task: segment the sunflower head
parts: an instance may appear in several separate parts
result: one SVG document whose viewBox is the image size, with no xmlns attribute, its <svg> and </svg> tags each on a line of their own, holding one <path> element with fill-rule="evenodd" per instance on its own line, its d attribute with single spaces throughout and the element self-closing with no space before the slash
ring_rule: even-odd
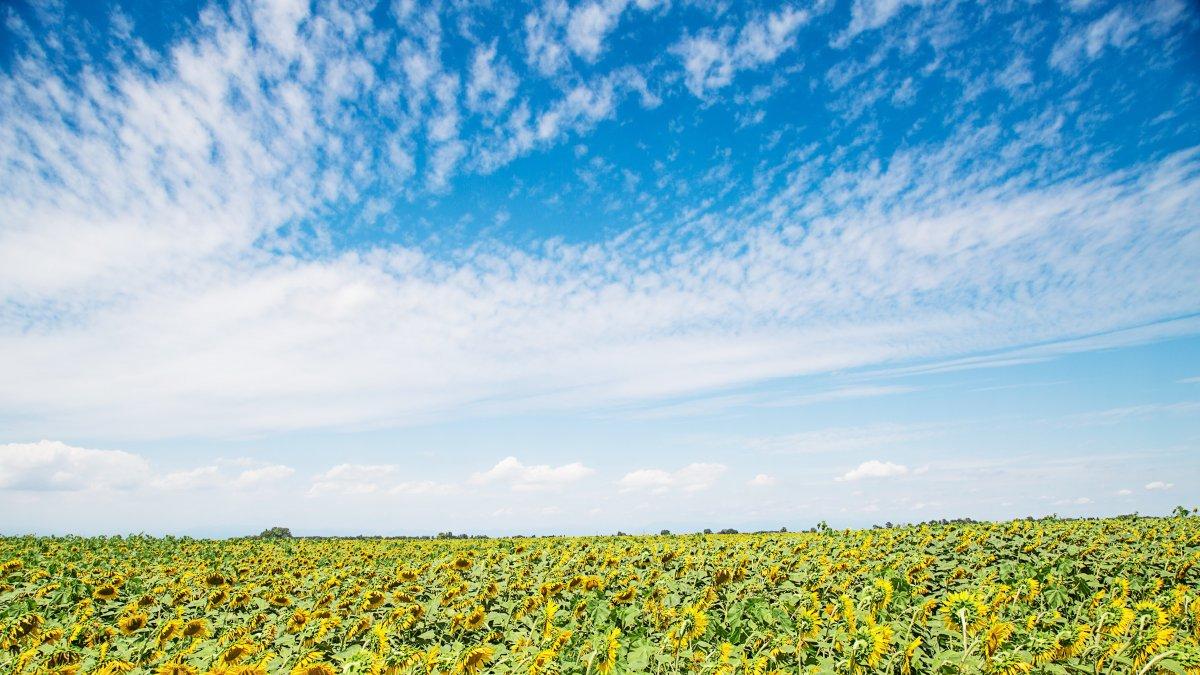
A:
<svg viewBox="0 0 1200 675">
<path fill-rule="evenodd" d="M 145 613 L 137 612 L 124 615 L 117 621 L 122 633 L 131 634 L 140 630 L 146 626 L 148 622 L 148 618 Z"/>
<path fill-rule="evenodd" d="M 456 673 L 468 675 L 477 675 L 483 671 L 485 667 L 491 660 L 494 654 L 494 649 L 487 645 L 480 645 L 469 650 L 462 656 L 455 669 Z"/>
<path fill-rule="evenodd" d="M 948 630 L 955 633 L 965 630 L 969 634 L 974 633 L 985 623 L 986 606 L 971 592 L 957 592 L 949 595 L 942 605 L 943 619 Z"/>
<path fill-rule="evenodd" d="M 209 634 L 209 629 L 207 624 L 204 619 L 192 619 L 183 626 L 182 633 L 185 637 L 192 638 L 206 638 Z"/>
</svg>

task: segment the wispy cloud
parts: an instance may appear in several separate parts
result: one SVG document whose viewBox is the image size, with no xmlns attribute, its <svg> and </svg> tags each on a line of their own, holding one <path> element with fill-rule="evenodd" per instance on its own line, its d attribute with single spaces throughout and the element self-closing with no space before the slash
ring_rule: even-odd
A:
<svg viewBox="0 0 1200 675">
<path fill-rule="evenodd" d="M 481 26 L 467 8 L 396 3 L 380 13 L 332 2 L 280 11 L 242 2 L 204 8 L 202 18 L 156 50 L 128 39 L 101 56 L 64 51 L 67 43 L 91 44 L 80 23 L 61 18 L 42 32 L 74 39 L 43 39 L 24 13 L 8 17 L 15 55 L 0 80 L 0 213 L 0 410 L 22 436 L 90 434 L 152 438 L 394 426 L 484 413 L 652 406 L 782 378 L 865 369 L 906 373 L 1035 362 L 1075 349 L 1196 332 L 1200 299 L 1194 214 L 1200 211 L 1200 152 L 1185 134 L 1121 163 L 1099 130 L 1104 104 L 1087 109 L 1069 68 L 1052 72 L 1012 110 L 985 109 L 975 86 L 1007 90 L 996 71 L 1017 61 L 980 62 L 980 49 L 946 50 L 963 8 L 855 0 L 848 13 L 750 7 L 671 26 L 650 56 L 613 48 L 638 17 L 649 21 L 674 9 L 649 3 L 553 1 L 515 10 L 514 31 Z M 630 201 L 656 210 L 624 213 L 578 237 L 526 236 L 516 215 L 501 236 L 473 231 L 459 244 L 440 223 L 427 238 L 404 229 L 413 210 L 425 218 L 465 174 L 496 174 L 516 160 L 631 121 L 666 100 L 694 115 L 722 112 L 721 103 L 813 95 L 813 132 L 785 126 L 762 130 L 760 162 L 741 166 L 730 148 L 715 148 L 702 173 L 683 173 L 676 150 L 663 145 L 637 171 L 613 169 Z M 1171 35 L 1158 58 L 1171 60 L 1189 11 L 1162 1 L 1150 8 L 1074 14 L 1060 42 L 1080 71 L 1111 53 L 1140 54 L 1149 36 Z M 905 102 L 893 94 L 919 71 L 912 92 L 947 78 L 953 110 L 935 109 L 920 127 L 933 129 L 899 143 L 875 143 L 881 113 Z M 902 391 L 872 384 L 757 402 L 753 405 L 805 405 Z M 939 57 L 921 64 L 923 49 L 900 49 L 904 35 L 919 35 Z M 988 72 L 969 87 L 960 78 L 975 68 Z M 396 237 L 354 236 L 375 227 Z"/>
</svg>

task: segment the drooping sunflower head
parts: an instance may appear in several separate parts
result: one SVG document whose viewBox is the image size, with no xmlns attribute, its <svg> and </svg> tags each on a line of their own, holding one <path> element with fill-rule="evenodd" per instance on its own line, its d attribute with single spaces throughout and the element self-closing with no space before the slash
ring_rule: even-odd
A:
<svg viewBox="0 0 1200 675">
<path fill-rule="evenodd" d="M 477 630 L 483 627 L 486 619 L 486 614 L 484 608 L 481 606 L 476 606 L 463 622 L 466 627 L 470 630 Z"/>
<path fill-rule="evenodd" d="M 608 634 L 592 657 L 592 666 L 595 671 L 603 675 L 614 672 L 619 654 L 621 631 L 617 628 L 613 628 Z"/>
<path fill-rule="evenodd" d="M 98 600 L 109 601 L 116 599 L 119 594 L 119 590 L 114 584 L 106 584 L 96 588 L 93 593 L 93 597 Z"/>
<path fill-rule="evenodd" d="M 228 648 L 220 658 L 221 662 L 231 666 L 238 663 L 242 659 L 256 651 L 256 647 L 253 643 L 240 642 L 234 644 Z"/>
<path fill-rule="evenodd" d="M 368 610 L 373 610 L 378 608 L 384 604 L 387 600 L 387 596 L 383 592 L 376 590 L 371 590 L 364 597 L 363 609 Z"/>
<path fill-rule="evenodd" d="M 819 634 L 821 627 L 821 622 L 819 614 L 814 610 L 807 608 L 800 609 L 795 618 L 795 631 L 798 638 L 803 641 L 810 641 L 816 639 Z"/>
<path fill-rule="evenodd" d="M 209 629 L 205 619 L 191 619 L 183 626 L 182 633 L 185 637 L 192 638 L 206 638 L 209 634 Z"/>
<path fill-rule="evenodd" d="M 462 657 L 455 668 L 455 672 L 467 675 L 477 675 L 483 671 L 485 667 L 491 660 L 494 654 L 494 649 L 487 645 L 481 645 L 468 650 Z"/>
<path fill-rule="evenodd" d="M 635 586 L 630 586 L 612 596 L 612 604 L 626 604 L 633 601 L 636 598 L 637 590 Z"/>
<path fill-rule="evenodd" d="M 198 669 L 188 664 L 178 661 L 174 661 L 163 664 L 156 669 L 156 675 L 198 675 Z"/>
<path fill-rule="evenodd" d="M 146 614 L 139 612 L 135 612 L 124 615 L 117 621 L 122 633 L 131 634 L 140 630 L 146 626 L 148 622 L 148 618 Z"/>
<path fill-rule="evenodd" d="M 890 604 L 892 600 L 894 592 L 894 586 L 890 580 L 882 578 L 878 578 L 873 581 L 870 591 L 870 600 L 873 611 L 879 612 L 887 608 Z"/>
</svg>

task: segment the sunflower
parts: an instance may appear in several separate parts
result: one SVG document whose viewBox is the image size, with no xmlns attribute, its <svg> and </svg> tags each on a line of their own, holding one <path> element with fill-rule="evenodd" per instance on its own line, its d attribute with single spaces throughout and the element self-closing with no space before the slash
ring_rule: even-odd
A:
<svg viewBox="0 0 1200 675">
<path fill-rule="evenodd" d="M 45 619 L 41 616 L 36 614 L 26 614 L 19 618 L 12 626 L 9 631 L 11 641 L 15 643 L 29 636 L 36 634 L 44 623 Z"/>
<path fill-rule="evenodd" d="M 228 648 L 220 658 L 221 662 L 227 665 L 232 665 L 256 651 L 256 646 L 250 643 L 240 642 L 234 644 Z"/>
<path fill-rule="evenodd" d="M 708 625 L 708 617 L 704 612 L 694 605 L 686 605 L 680 613 L 680 621 L 673 626 L 667 635 L 674 648 L 675 653 L 684 649 L 693 641 L 704 635 Z"/>
<path fill-rule="evenodd" d="M 96 588 L 93 594 L 93 598 L 104 601 L 110 601 L 116 599 L 119 594 L 118 588 L 112 584 L 107 584 Z"/>
<path fill-rule="evenodd" d="M 542 675 L 550 671 L 553 663 L 558 656 L 556 652 L 550 649 L 543 649 L 536 654 L 530 664 L 529 675 Z"/>
<path fill-rule="evenodd" d="M 943 619 L 947 629 L 953 633 L 964 632 L 968 634 L 972 634 L 981 628 L 985 619 L 986 607 L 972 592 L 957 592 L 948 596 L 942 606 Z"/>
<path fill-rule="evenodd" d="M 797 638 L 799 642 L 805 642 L 813 640 L 818 636 L 821 628 L 821 623 L 820 616 L 814 611 L 807 608 L 802 608 L 797 614 L 795 618 L 795 629 Z"/>
<path fill-rule="evenodd" d="M 470 630 L 477 630 L 483 627 L 486 619 L 485 609 L 481 606 L 476 606 L 472 611 L 465 619 L 463 623 Z"/>
<path fill-rule="evenodd" d="M 903 652 L 902 675 L 911 675 L 913 664 L 916 658 L 919 649 L 923 641 L 921 637 L 917 637 L 907 644 Z"/>
<path fill-rule="evenodd" d="M 615 605 L 631 603 L 637 596 L 637 590 L 635 586 L 630 586 L 619 592 L 613 596 L 611 602 Z"/>
<path fill-rule="evenodd" d="M 455 673 L 467 675 L 476 675 L 484 671 L 484 667 L 492 660 L 494 653 L 494 649 L 487 645 L 482 645 L 473 648 L 467 651 L 455 667 Z"/>
<path fill-rule="evenodd" d="M 45 662 L 47 668 L 52 669 L 61 669 L 76 665 L 82 660 L 82 656 L 76 652 L 70 651 L 60 651 L 51 655 Z"/>
<path fill-rule="evenodd" d="M 992 675 L 1028 675 L 1035 665 L 1027 661 L 1017 651 L 1007 650 L 997 653 L 988 660 L 986 666 L 986 672 Z"/>
<path fill-rule="evenodd" d="M 198 669 L 185 663 L 174 661 L 163 664 L 155 670 L 156 675 L 198 675 Z"/>
<path fill-rule="evenodd" d="M 387 596 L 383 593 L 377 590 L 368 592 L 364 599 L 363 609 L 368 610 L 373 610 L 378 608 L 386 602 Z"/>
<path fill-rule="evenodd" d="M 984 634 L 984 646 L 985 654 L 989 657 L 995 654 L 999 649 L 1011 636 L 1015 629 L 1014 625 L 1009 622 L 993 622 Z"/>
<path fill-rule="evenodd" d="M 870 594 L 872 610 L 877 613 L 888 607 L 892 600 L 894 592 L 894 587 L 890 580 L 880 578 L 873 581 Z"/>
<path fill-rule="evenodd" d="M 592 664 L 595 668 L 597 673 L 604 675 L 614 671 L 618 657 L 620 648 L 620 644 L 619 640 L 621 633 L 620 628 L 613 628 L 609 633 L 603 644 L 601 649 L 593 656 Z"/>
<path fill-rule="evenodd" d="M 147 614 L 138 612 L 125 615 L 118 620 L 118 625 L 123 633 L 128 635 L 138 631 L 146 626 L 148 622 Z"/>
<path fill-rule="evenodd" d="M 182 633 L 184 637 L 200 639 L 208 637 L 209 633 L 209 629 L 207 624 L 204 619 L 193 619 L 187 622 L 182 629 Z"/>
<path fill-rule="evenodd" d="M 310 619 L 310 615 L 308 611 L 302 608 L 297 608 L 288 620 L 287 631 L 293 633 L 301 632 Z"/>
<path fill-rule="evenodd" d="M 125 661 L 115 660 L 102 664 L 94 673 L 94 675 L 124 675 L 132 671 L 136 666 L 132 663 Z"/>
</svg>

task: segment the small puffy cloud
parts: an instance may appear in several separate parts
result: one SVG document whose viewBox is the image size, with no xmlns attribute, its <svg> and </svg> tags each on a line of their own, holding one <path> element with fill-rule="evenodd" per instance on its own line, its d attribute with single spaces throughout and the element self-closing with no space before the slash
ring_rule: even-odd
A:
<svg viewBox="0 0 1200 675">
<path fill-rule="evenodd" d="M 670 49 L 681 60 L 685 73 L 685 85 L 695 96 L 703 98 L 709 91 L 722 88 L 730 83 L 737 71 L 750 69 L 775 61 L 781 54 L 794 46 L 796 31 L 808 21 L 810 16 L 807 11 L 786 7 L 778 12 L 748 21 L 737 31 L 728 25 L 716 31 L 706 30 L 694 35 L 686 36 Z"/>
<path fill-rule="evenodd" d="M 1175 484 L 1162 481 L 1152 481 L 1144 486 L 1145 489 L 1149 491 L 1162 491 L 1171 489 Z"/>
<path fill-rule="evenodd" d="M 524 491 L 558 488 L 578 481 L 594 473 L 594 469 L 586 466 L 579 462 L 575 462 L 555 467 L 548 465 L 525 465 L 512 455 L 503 459 L 486 472 L 479 472 L 472 475 L 469 482 L 476 485 L 495 484 L 508 484 L 513 490 Z"/>
<path fill-rule="evenodd" d="M 715 463 L 693 463 L 672 472 L 654 468 L 636 470 L 626 474 L 617 482 L 622 491 L 648 491 L 658 494 L 674 489 L 691 492 L 709 489 L 727 469 L 726 465 Z"/>
<path fill-rule="evenodd" d="M 231 460 L 218 460 L 215 464 L 166 473 L 150 481 L 151 486 L 164 490 L 232 489 L 237 490 L 265 487 L 283 480 L 294 474 L 294 468 L 279 464 L 270 464 L 247 458 L 239 458 Z"/>
<path fill-rule="evenodd" d="M 150 473 L 149 465 L 143 457 L 123 451 L 91 449 L 71 446 L 57 441 L 42 440 L 35 443 L 12 443 L 0 446 L 0 489 L 42 491 L 72 491 L 92 489 L 130 489 L 141 485 Z"/>
<path fill-rule="evenodd" d="M 518 81 L 514 72 L 503 60 L 497 58 L 497 47 L 494 41 L 491 45 L 477 47 L 471 64 L 470 75 L 466 89 L 466 104 L 468 109 L 478 112 L 485 112 L 496 115 L 504 111 L 516 92 Z"/>
<path fill-rule="evenodd" d="M 836 480 L 841 481 L 854 481 L 871 478 L 885 478 L 905 475 L 909 473 L 908 467 L 897 463 L 874 460 L 862 462 L 858 467 L 847 472 Z"/>
<path fill-rule="evenodd" d="M 396 465 L 363 465 L 342 463 L 315 477 L 308 493 L 310 497 L 329 495 L 360 495 L 376 493 L 385 490 L 399 470 Z"/>
<path fill-rule="evenodd" d="M 766 474 L 759 473 L 753 478 L 747 481 L 747 485 L 753 487 L 768 487 L 776 485 L 778 481 L 776 477 Z"/>
<path fill-rule="evenodd" d="M 588 2 L 578 5 L 572 10 L 567 24 L 566 41 L 574 53 L 588 61 L 595 61 L 603 50 L 605 37 L 617 24 L 625 3 L 621 0 L 610 0 L 606 2 Z"/>
<path fill-rule="evenodd" d="M 1133 494 L 1132 490 L 1124 488 L 1117 491 L 1115 495 L 1122 496 L 1128 496 Z"/>
</svg>

